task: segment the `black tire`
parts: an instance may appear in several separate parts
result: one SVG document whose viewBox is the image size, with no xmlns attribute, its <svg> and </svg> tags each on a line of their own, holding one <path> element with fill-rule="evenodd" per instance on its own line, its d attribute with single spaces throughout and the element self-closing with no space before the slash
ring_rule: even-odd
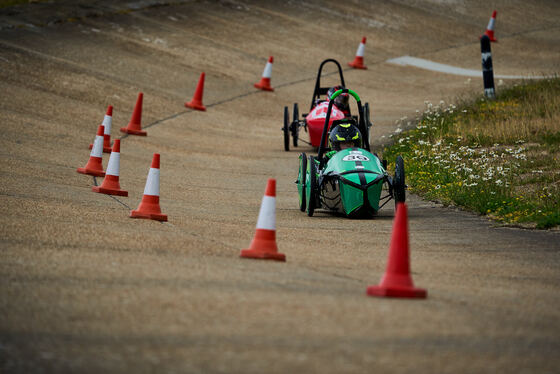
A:
<svg viewBox="0 0 560 374">
<path fill-rule="evenodd" d="M 317 168 L 314 157 L 310 155 L 309 160 L 309 186 L 310 192 L 307 198 L 307 213 L 309 217 L 313 216 L 316 207 L 317 185 L 317 177 L 316 179 Z"/>
<path fill-rule="evenodd" d="M 296 147 L 298 146 L 299 128 L 299 108 L 297 103 L 294 103 L 293 110 L 292 132 L 293 142 L 293 146 Z"/>
<path fill-rule="evenodd" d="M 405 175 L 404 162 L 403 158 L 399 155 L 396 159 L 395 170 L 395 175 L 393 181 L 394 186 L 393 187 L 393 191 L 395 202 L 395 204 L 399 202 L 405 202 L 406 198 L 406 192 Z"/>
<path fill-rule="evenodd" d="M 366 129 L 365 128 L 366 134 L 362 134 L 365 140 L 366 138 L 369 146 L 370 127 L 371 129 L 372 124 L 370 120 L 370 112 L 369 103 L 365 103 L 364 108 L 364 113 Z"/>
<path fill-rule="evenodd" d="M 306 209 L 306 183 L 307 161 L 307 157 L 305 153 L 301 153 L 299 156 L 299 166 L 298 183 L 302 192 L 301 195 L 300 205 L 300 209 L 303 213 Z"/>
<path fill-rule="evenodd" d="M 284 108 L 284 122 L 283 126 L 284 140 L 284 147 L 285 151 L 289 151 L 290 134 L 289 123 L 289 113 L 288 108 L 286 105 Z"/>
<path fill-rule="evenodd" d="M 370 119 L 370 112 L 369 103 L 365 103 L 364 108 L 364 112 L 365 122 L 368 129 L 372 126 L 372 123 Z"/>
</svg>

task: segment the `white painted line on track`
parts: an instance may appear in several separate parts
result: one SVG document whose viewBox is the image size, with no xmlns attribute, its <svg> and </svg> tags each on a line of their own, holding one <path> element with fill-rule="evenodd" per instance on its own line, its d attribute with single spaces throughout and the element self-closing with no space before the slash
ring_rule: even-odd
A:
<svg viewBox="0 0 560 374">
<path fill-rule="evenodd" d="M 386 61 L 387 63 L 404 66 L 412 66 L 427 70 L 462 76 L 474 77 L 478 77 L 482 78 L 482 70 L 466 69 L 439 63 L 424 59 L 410 56 L 401 56 L 401 57 L 390 59 Z M 546 77 L 540 76 L 531 76 L 509 75 L 494 75 L 495 78 L 504 79 L 543 79 Z"/>
</svg>

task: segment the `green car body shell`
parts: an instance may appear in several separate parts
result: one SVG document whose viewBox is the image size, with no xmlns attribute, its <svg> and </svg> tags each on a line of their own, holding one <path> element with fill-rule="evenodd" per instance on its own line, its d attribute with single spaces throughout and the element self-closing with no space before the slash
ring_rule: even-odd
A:
<svg viewBox="0 0 560 374">
<path fill-rule="evenodd" d="M 347 216 L 372 216 L 379 208 L 380 200 L 383 184 L 386 180 L 387 174 L 377 156 L 361 148 L 348 148 L 335 153 L 327 162 L 321 173 L 319 169 L 319 165 L 316 161 L 316 194 L 317 200 L 316 207 L 345 214 Z M 307 167 L 305 185 L 298 184 L 298 190 L 301 204 L 304 192 L 308 200 L 311 190 L 311 166 L 309 161 Z"/>
</svg>

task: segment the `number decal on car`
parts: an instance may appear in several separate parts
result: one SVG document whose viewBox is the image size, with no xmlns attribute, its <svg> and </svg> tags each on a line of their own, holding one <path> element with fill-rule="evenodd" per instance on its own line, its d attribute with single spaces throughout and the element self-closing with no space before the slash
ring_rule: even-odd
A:
<svg viewBox="0 0 560 374">
<path fill-rule="evenodd" d="M 362 162 L 366 161 L 370 161 L 370 159 L 366 156 L 359 154 L 348 154 L 350 155 L 346 155 L 343 159 L 343 161 L 355 162 L 359 161 Z"/>
</svg>

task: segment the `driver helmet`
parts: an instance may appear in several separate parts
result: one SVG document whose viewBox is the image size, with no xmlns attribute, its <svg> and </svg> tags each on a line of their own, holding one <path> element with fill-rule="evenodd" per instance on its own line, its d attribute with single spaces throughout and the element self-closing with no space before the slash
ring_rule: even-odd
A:
<svg viewBox="0 0 560 374">
<path fill-rule="evenodd" d="M 332 150 L 340 151 L 341 149 L 358 147 L 362 147 L 362 136 L 360 132 L 356 126 L 351 123 L 339 123 L 335 128 L 331 130 L 329 137 L 329 145 Z"/>
<path fill-rule="evenodd" d="M 349 110 L 349 94 L 347 93 L 342 93 L 334 99 L 334 103 L 338 109 L 343 111 L 346 112 Z M 341 85 L 337 85 L 332 87 L 327 91 L 327 96 L 330 101 L 331 96 L 337 91 L 341 89 L 345 89 L 345 87 Z"/>
</svg>

